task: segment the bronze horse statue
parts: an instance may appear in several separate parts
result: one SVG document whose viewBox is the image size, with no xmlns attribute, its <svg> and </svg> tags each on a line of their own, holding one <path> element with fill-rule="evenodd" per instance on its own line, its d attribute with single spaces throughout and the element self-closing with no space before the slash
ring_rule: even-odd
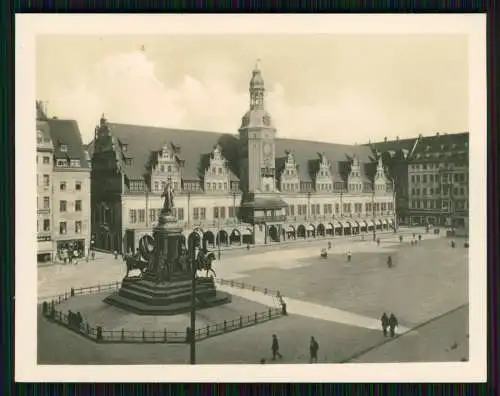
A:
<svg viewBox="0 0 500 396">
<path fill-rule="evenodd" d="M 125 265 L 126 263 L 127 272 L 125 277 L 128 278 L 129 276 L 129 272 L 132 270 L 136 270 L 137 268 L 141 272 L 140 276 L 142 276 L 148 266 L 148 262 L 141 260 L 139 256 L 137 255 L 127 255 L 124 257 Z"/>
<path fill-rule="evenodd" d="M 216 273 L 213 268 L 212 264 L 216 259 L 214 252 L 210 252 L 204 251 L 203 250 L 199 252 L 195 262 L 197 270 L 206 270 L 206 274 L 207 278 L 210 271 L 212 273 L 214 277 L 216 277 Z"/>
</svg>

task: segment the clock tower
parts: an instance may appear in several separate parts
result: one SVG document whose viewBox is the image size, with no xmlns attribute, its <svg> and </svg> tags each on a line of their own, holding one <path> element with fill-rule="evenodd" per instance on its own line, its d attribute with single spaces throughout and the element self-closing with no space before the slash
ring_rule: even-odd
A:
<svg viewBox="0 0 500 396">
<path fill-rule="evenodd" d="M 239 129 L 240 143 L 240 179 L 242 183 L 242 188 L 245 193 L 276 193 L 275 164 L 275 143 L 276 129 L 270 114 L 266 111 L 264 98 L 265 92 L 264 82 L 261 71 L 257 63 L 253 71 L 249 89 L 250 97 L 250 108 L 243 117 L 241 125 Z"/>
</svg>

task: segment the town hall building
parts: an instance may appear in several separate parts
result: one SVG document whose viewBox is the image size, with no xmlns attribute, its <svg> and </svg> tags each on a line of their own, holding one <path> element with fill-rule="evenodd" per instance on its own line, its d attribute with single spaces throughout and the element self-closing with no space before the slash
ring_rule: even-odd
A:
<svg viewBox="0 0 500 396">
<path fill-rule="evenodd" d="M 269 244 L 294 239 L 337 237 L 359 233 L 389 231 L 395 226 L 393 182 L 387 178 L 382 158 L 375 158 L 369 146 L 345 145 L 281 138 L 272 116 L 265 108 L 265 86 L 261 70 L 256 66 L 252 73 L 249 90 L 249 108 L 242 118 L 237 135 L 212 132 L 174 129 L 113 123 L 103 116 L 95 130 L 95 137 L 88 149 L 92 159 L 91 187 L 92 233 L 97 248 L 120 252 L 135 251 L 142 236 L 151 233 L 162 207 L 161 194 L 167 182 L 171 182 L 175 192 L 175 215 L 184 228 L 185 241 L 196 242 L 212 248 L 219 245 Z"/>
</svg>

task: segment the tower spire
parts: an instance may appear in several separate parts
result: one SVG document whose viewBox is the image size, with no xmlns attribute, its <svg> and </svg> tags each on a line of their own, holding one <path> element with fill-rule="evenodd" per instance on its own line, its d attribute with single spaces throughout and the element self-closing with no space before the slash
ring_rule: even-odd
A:
<svg viewBox="0 0 500 396">
<path fill-rule="evenodd" d="M 250 110 L 257 109 L 264 109 L 264 99 L 265 87 L 264 82 L 261 71 L 259 67 L 261 60 L 257 58 L 250 82 Z"/>
</svg>

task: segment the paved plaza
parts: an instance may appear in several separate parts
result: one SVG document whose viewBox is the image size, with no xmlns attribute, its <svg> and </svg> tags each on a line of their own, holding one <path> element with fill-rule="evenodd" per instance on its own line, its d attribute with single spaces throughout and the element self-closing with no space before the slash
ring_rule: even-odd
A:
<svg viewBox="0 0 500 396">
<path fill-rule="evenodd" d="M 452 314 L 454 326 L 461 335 L 452 332 L 440 325 L 430 331 L 424 330 L 432 324 L 432 319 L 467 304 L 467 250 L 460 245 L 453 250 L 449 245 L 449 239 L 426 234 L 419 246 L 410 246 L 408 234 L 401 244 L 396 234 L 382 236 L 380 246 L 370 240 L 335 240 L 327 258 L 321 260 L 319 253 L 321 247 L 326 247 L 326 241 L 250 253 L 245 251 L 225 252 L 216 269 L 218 277 L 243 282 L 263 288 L 278 289 L 285 296 L 289 316 L 252 327 L 202 341 L 197 346 L 197 363 L 256 363 L 270 355 L 270 338 L 273 333 L 278 334 L 284 363 L 306 363 L 308 359 L 308 340 L 312 334 L 318 339 L 320 346 L 319 361 L 332 363 L 364 358 L 366 350 L 367 361 L 393 361 L 426 359 L 430 361 L 443 360 L 443 355 L 434 355 L 431 339 L 441 340 L 438 345 L 454 344 L 452 338 L 463 338 L 467 331 L 467 315 Z M 38 355 L 40 364 L 123 364 L 186 363 L 189 355 L 188 347 L 184 345 L 98 345 L 40 318 L 38 329 Z M 39 269 L 39 295 L 50 295 L 66 290 L 69 285 L 76 287 L 119 280 L 124 274 L 124 265 L 112 258 L 101 256 L 93 263 L 82 263 L 77 266 L 49 267 Z M 396 314 L 401 325 L 397 332 L 406 334 L 387 343 L 380 330 L 378 319 L 384 311 Z M 247 304 L 275 304 L 261 294 L 227 286 L 217 286 Z M 389 254 L 393 257 L 394 267 L 390 270 L 385 263 Z M 348 264 L 344 253 L 349 249 L 353 252 L 352 262 Z M 454 360 L 459 360 L 465 352 L 459 349 L 461 357 L 444 354 Z M 374 355 L 379 346 L 388 352 Z M 430 324 L 410 331 L 425 322 Z"/>
</svg>

